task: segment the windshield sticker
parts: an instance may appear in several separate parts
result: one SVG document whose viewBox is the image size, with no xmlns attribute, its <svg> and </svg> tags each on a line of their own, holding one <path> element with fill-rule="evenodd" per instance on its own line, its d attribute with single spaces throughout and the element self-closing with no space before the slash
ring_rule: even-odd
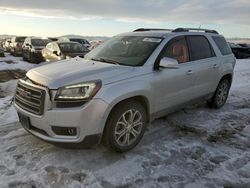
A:
<svg viewBox="0 0 250 188">
<path fill-rule="evenodd" d="M 144 37 L 143 42 L 153 42 L 157 43 L 161 42 L 162 39 L 156 38 L 145 38 Z"/>
</svg>

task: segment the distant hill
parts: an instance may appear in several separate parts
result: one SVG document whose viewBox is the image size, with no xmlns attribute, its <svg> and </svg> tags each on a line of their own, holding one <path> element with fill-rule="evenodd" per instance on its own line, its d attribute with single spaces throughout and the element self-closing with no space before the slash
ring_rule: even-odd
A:
<svg viewBox="0 0 250 188">
<path fill-rule="evenodd" d="M 71 34 L 67 35 L 59 36 L 61 37 L 70 37 L 83 38 L 89 40 L 87 41 L 98 40 L 102 40 L 104 41 L 110 38 L 111 37 L 99 36 L 84 36 L 78 35 Z M 250 44 L 250 38 L 227 38 L 227 41 L 235 43 L 246 43 Z M 0 41 L 2 41 L 8 38 L 10 38 L 16 35 L 1 34 L 3 35 L 0 35 Z"/>
<path fill-rule="evenodd" d="M 248 38 L 231 38 L 227 39 L 228 42 L 237 43 L 235 44 L 243 43 L 250 44 L 250 39 Z"/>
<path fill-rule="evenodd" d="M 15 35 L 11 35 L 4 34 L 0 35 L 0 40 L 5 40 L 5 39 L 13 37 Z"/>
<path fill-rule="evenodd" d="M 99 36 L 84 36 L 69 34 L 71 35 L 64 35 L 59 37 L 74 37 L 87 39 L 88 41 L 95 40 L 104 40 L 104 41 L 110 38 L 111 37 Z M 11 35 L 3 34 L 1 35 L 0 36 L 0 41 L 4 40 L 8 38 L 10 38 L 16 35 Z"/>
</svg>

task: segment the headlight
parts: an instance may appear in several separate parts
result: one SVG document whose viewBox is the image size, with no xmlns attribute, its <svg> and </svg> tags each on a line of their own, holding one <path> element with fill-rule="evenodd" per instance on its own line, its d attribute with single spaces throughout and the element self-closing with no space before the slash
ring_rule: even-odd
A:
<svg viewBox="0 0 250 188">
<path fill-rule="evenodd" d="M 80 101 L 87 100 L 91 98 L 98 92 L 101 87 L 101 82 L 99 79 L 98 81 L 94 81 L 81 83 L 67 86 L 58 89 L 55 99 L 57 101 Z"/>
</svg>

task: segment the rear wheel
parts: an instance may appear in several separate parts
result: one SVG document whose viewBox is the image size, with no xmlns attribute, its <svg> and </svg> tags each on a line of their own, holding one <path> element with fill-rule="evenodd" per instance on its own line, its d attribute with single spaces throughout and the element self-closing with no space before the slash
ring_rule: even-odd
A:
<svg viewBox="0 0 250 188">
<path fill-rule="evenodd" d="M 221 81 L 218 86 L 212 99 L 208 103 L 209 106 L 213 108 L 217 108 L 216 109 L 223 107 L 226 102 L 228 97 L 228 95 L 230 88 L 230 81 L 227 79 L 225 79 Z"/>
<path fill-rule="evenodd" d="M 146 126 L 146 112 L 143 106 L 139 103 L 135 101 L 129 101 L 120 104 L 113 110 L 112 111 L 108 120 L 106 126 L 104 133 L 104 143 L 111 149 L 117 152 L 124 152 L 129 150 L 135 147 L 140 141 L 144 134 Z"/>
</svg>

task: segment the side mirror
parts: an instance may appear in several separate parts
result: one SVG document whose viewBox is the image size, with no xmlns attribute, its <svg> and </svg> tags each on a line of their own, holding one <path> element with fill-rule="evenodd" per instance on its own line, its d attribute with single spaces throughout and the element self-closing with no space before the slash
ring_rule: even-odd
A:
<svg viewBox="0 0 250 188">
<path fill-rule="evenodd" d="M 170 58 L 166 57 L 165 57 L 161 59 L 160 62 L 159 66 L 163 68 L 174 69 L 178 69 L 179 67 L 178 61 L 175 59 Z"/>
</svg>

